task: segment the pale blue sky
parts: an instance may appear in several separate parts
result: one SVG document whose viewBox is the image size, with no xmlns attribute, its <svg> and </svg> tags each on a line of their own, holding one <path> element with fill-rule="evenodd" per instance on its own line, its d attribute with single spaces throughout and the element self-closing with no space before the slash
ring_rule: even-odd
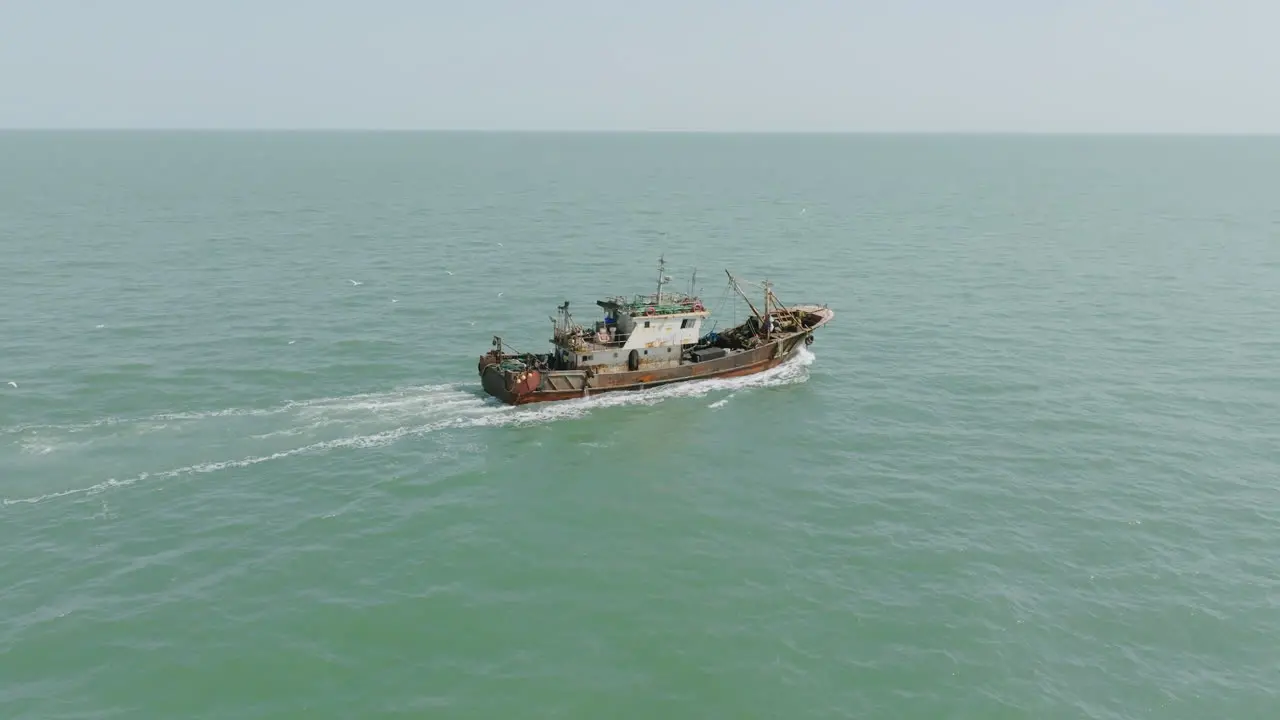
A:
<svg viewBox="0 0 1280 720">
<path fill-rule="evenodd" d="M 0 0 L 0 127 L 603 129 L 821 131 L 1280 132 L 1280 0 L 882 0 L 631 0 L 371 0 L 340 2 L 333 0 Z"/>
</svg>

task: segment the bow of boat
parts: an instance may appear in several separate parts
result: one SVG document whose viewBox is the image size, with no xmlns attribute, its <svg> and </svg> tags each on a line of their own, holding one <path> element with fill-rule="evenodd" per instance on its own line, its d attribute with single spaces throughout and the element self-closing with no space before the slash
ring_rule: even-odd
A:
<svg viewBox="0 0 1280 720">
<path fill-rule="evenodd" d="M 806 330 L 810 331 L 815 330 L 829 322 L 834 318 L 834 312 L 830 308 L 824 305 L 794 305 L 787 308 L 790 312 L 800 314 L 805 318 L 803 324 Z"/>
</svg>

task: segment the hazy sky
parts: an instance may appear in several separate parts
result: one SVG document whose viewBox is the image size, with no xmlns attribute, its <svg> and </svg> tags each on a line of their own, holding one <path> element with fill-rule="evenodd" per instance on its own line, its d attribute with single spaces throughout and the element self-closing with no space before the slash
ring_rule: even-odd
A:
<svg viewBox="0 0 1280 720">
<path fill-rule="evenodd" d="M 1280 132 L 1280 0 L 628 0 L 209 0 L 0 0 L 0 127 L 394 128 L 919 131 Z"/>
</svg>

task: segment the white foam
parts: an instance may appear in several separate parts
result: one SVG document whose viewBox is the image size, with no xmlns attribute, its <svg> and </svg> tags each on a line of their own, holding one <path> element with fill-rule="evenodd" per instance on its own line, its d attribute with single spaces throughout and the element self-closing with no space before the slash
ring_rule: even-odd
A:
<svg viewBox="0 0 1280 720">
<path fill-rule="evenodd" d="M 51 453 L 56 449 L 55 445 L 36 442 L 29 440 L 23 440 L 21 444 L 22 452 L 35 455 L 46 455 Z"/>
<path fill-rule="evenodd" d="M 109 489 L 132 485 L 140 481 L 211 473 L 305 455 L 322 453 L 340 449 L 362 449 L 382 447 L 404 439 L 423 436 L 440 430 L 451 429 L 531 425 L 581 417 L 599 409 L 635 405 L 653 405 L 670 399 L 700 397 L 712 392 L 729 390 L 731 394 L 712 406 L 721 405 L 740 390 L 778 386 L 804 382 L 815 356 L 804 347 L 796 357 L 775 368 L 743 377 L 703 380 L 664 386 L 644 391 L 620 391 L 579 399 L 514 407 L 490 404 L 451 385 L 428 386 L 385 393 L 372 393 L 341 398 L 326 398 L 254 412 L 277 413 L 286 408 L 327 409 L 332 412 L 385 412 L 389 407 L 400 411 L 439 415 L 442 409 L 452 412 L 453 416 L 415 425 L 403 426 L 379 432 L 321 441 L 278 452 L 229 460 L 194 464 L 154 473 L 144 472 L 126 479 L 112 478 L 88 487 L 61 491 L 28 498 L 3 499 L 2 505 L 27 504 L 78 494 L 96 494 Z M 229 410 L 194 415 L 199 418 L 224 417 L 233 412 Z M 326 425 L 341 421 L 328 418 L 318 421 Z M 176 415 L 148 417 L 152 421 L 163 417 L 173 420 Z M 296 434 L 287 430 L 267 435 Z"/>
<path fill-rule="evenodd" d="M 19 439 L 18 444 L 23 454 L 39 457 L 81 448 L 88 443 L 74 442 L 67 440 L 51 439 L 35 433 Z"/>
<path fill-rule="evenodd" d="M 29 424 L 0 429 L 0 433 L 16 434 L 36 430 L 51 430 L 67 432 L 78 432 L 106 426 L 147 424 L 153 426 L 163 423 L 180 423 L 232 417 L 268 417 L 291 413 L 321 413 L 326 411 L 369 412 L 407 406 L 416 403 L 429 402 L 436 393 L 448 393 L 472 399 L 476 397 L 460 390 L 455 384 L 413 386 L 385 392 L 375 392 L 344 396 L 319 398 L 301 401 L 289 401 L 269 408 L 230 408 L 202 411 L 160 413 L 141 417 L 125 417 L 111 416 L 83 423 L 59 424 Z"/>
</svg>

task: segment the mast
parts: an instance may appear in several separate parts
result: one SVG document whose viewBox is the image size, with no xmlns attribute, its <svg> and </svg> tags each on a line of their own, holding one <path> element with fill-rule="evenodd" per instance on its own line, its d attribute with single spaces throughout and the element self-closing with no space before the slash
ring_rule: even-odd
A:
<svg viewBox="0 0 1280 720">
<path fill-rule="evenodd" d="M 762 282 L 762 286 L 764 293 L 764 305 L 766 317 L 764 321 L 764 326 L 765 340 L 768 341 L 771 328 L 771 324 L 768 319 L 770 312 L 769 303 L 771 292 L 771 283 L 766 279 Z"/>
<path fill-rule="evenodd" d="M 726 269 L 725 271 L 730 280 L 733 287 L 738 294 L 744 299 L 755 316 L 763 323 L 763 318 L 751 302 L 751 301 L 741 289 L 733 275 Z"/>
<path fill-rule="evenodd" d="M 661 290 L 664 279 L 664 272 L 665 266 L 664 255 L 661 254 L 659 262 L 657 284 L 657 290 L 654 302 L 655 306 L 661 304 Z"/>
<path fill-rule="evenodd" d="M 780 301 L 774 293 L 770 292 L 775 308 L 786 312 L 796 323 L 798 328 L 803 328 L 803 323 L 800 315 L 793 309 Z"/>
</svg>

